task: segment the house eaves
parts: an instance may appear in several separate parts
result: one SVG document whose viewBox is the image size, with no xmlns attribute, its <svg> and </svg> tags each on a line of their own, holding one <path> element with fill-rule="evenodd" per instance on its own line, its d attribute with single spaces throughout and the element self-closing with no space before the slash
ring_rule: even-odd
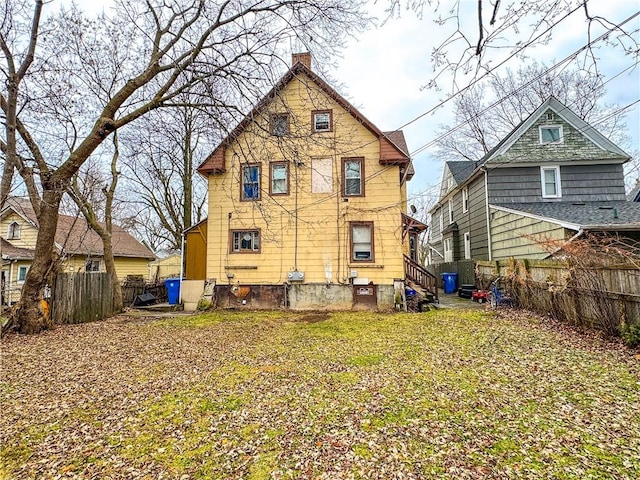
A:
<svg viewBox="0 0 640 480">
<path fill-rule="evenodd" d="M 501 211 L 508 213 L 519 215 L 525 217 L 554 224 L 572 230 L 578 231 L 581 227 L 579 224 L 564 222 L 554 218 L 537 215 L 532 213 L 503 206 L 493 204 L 489 204 L 489 208 Z"/>
</svg>

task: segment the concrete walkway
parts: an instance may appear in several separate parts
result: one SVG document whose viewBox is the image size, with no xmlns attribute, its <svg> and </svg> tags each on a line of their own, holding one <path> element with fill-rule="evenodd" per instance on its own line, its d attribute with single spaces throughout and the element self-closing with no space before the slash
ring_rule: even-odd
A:
<svg viewBox="0 0 640 480">
<path fill-rule="evenodd" d="M 445 294 L 443 290 L 439 288 L 439 299 L 440 303 L 435 305 L 440 308 L 472 309 L 484 309 L 488 308 L 486 303 L 481 304 L 465 298 L 459 297 L 457 293 L 451 294 Z"/>
</svg>

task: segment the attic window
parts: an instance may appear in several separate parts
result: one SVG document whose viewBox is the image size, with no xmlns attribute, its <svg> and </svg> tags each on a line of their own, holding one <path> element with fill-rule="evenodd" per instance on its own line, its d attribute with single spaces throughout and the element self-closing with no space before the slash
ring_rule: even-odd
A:
<svg viewBox="0 0 640 480">
<path fill-rule="evenodd" d="M 328 132 L 332 131 L 332 110 L 320 110 L 312 112 L 313 132 Z"/>
<path fill-rule="evenodd" d="M 15 240 L 20 239 L 21 235 L 21 229 L 20 225 L 16 222 L 15 221 L 8 225 L 7 239 L 10 240 Z"/>
<path fill-rule="evenodd" d="M 280 137 L 284 136 L 289 134 L 289 115 L 285 113 L 283 114 L 276 114 L 272 115 L 271 120 L 271 131 L 272 135 Z"/>
<path fill-rule="evenodd" d="M 562 125 L 544 125 L 539 127 L 539 136 L 540 144 L 560 144 L 564 142 L 563 131 Z"/>
<path fill-rule="evenodd" d="M 547 112 L 546 117 L 547 120 L 553 120 L 554 117 L 552 112 Z"/>
</svg>

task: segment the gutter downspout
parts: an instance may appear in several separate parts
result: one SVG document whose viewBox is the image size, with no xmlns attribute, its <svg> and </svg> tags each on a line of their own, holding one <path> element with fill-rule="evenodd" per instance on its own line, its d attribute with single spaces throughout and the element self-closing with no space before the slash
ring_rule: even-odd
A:
<svg viewBox="0 0 640 480">
<path fill-rule="evenodd" d="M 180 278 L 179 293 L 179 297 L 178 304 L 182 304 L 182 283 L 184 275 L 184 261 L 185 239 L 185 231 L 182 232 L 181 245 L 181 259 Z"/>
<path fill-rule="evenodd" d="M 488 253 L 489 261 L 492 261 L 492 248 L 491 229 L 489 207 L 488 184 L 488 173 L 486 167 L 483 165 L 481 168 L 484 172 L 485 203 L 486 215 L 487 229 L 488 249 Z"/>
</svg>

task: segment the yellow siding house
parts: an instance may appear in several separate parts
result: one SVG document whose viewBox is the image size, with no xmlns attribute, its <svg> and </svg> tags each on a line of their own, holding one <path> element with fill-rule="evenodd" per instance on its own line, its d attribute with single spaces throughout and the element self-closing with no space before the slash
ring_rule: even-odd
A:
<svg viewBox="0 0 640 480">
<path fill-rule="evenodd" d="M 414 173 L 402 131 L 383 133 L 311 70 L 311 55 L 306 53 L 293 55 L 293 66 L 267 95 L 198 168 L 198 172 L 208 178 L 209 196 L 205 258 L 189 258 L 189 244 L 187 239 L 187 264 L 205 262 L 207 279 L 215 282 L 214 301 L 219 306 L 288 307 L 298 309 L 392 308 L 405 279 L 405 264 L 415 267 L 415 237 L 427 227 L 406 215 L 406 183 Z"/>
<path fill-rule="evenodd" d="M 0 253 L 2 260 L 1 281 L 2 305 L 10 304 L 19 300 L 20 292 L 33 258 L 38 231 L 37 217 L 27 198 L 10 197 L 0 215 Z M 75 216 L 59 215 L 55 241 L 55 247 L 59 260 L 58 267 L 60 271 L 69 272 L 105 271 L 102 241 L 95 231 L 90 229 L 84 218 Z M 155 258 L 153 252 L 120 227 L 113 225 L 112 237 L 116 272 L 118 278 L 123 279 L 128 275 L 140 275 L 146 278 L 149 274 L 149 262 Z"/>
</svg>

